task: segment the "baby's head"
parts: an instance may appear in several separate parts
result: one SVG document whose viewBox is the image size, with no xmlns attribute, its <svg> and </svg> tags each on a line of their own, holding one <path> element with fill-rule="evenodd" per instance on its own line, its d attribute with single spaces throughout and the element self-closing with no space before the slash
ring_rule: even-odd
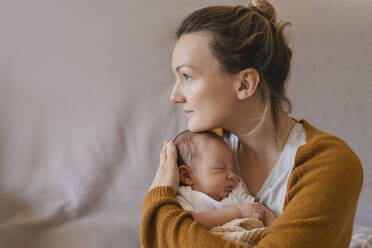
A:
<svg viewBox="0 0 372 248">
<path fill-rule="evenodd" d="M 186 130 L 177 135 L 173 142 L 176 144 L 178 155 L 178 164 L 180 172 L 180 185 L 190 185 L 193 189 L 204 193 L 216 200 L 219 201 L 226 197 L 237 184 L 238 180 L 236 176 L 233 172 L 234 165 L 233 154 L 229 147 L 221 137 L 211 132 L 201 132 L 197 133 Z"/>
</svg>

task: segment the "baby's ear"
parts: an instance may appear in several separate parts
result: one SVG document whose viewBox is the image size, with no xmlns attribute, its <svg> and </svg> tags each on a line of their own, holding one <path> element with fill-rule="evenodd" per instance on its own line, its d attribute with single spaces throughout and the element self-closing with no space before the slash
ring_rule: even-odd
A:
<svg viewBox="0 0 372 248">
<path fill-rule="evenodd" d="M 186 185 L 191 186 L 193 185 L 192 174 L 192 170 L 190 166 L 186 165 L 181 165 L 180 167 L 179 165 L 180 178 L 181 182 Z"/>
</svg>

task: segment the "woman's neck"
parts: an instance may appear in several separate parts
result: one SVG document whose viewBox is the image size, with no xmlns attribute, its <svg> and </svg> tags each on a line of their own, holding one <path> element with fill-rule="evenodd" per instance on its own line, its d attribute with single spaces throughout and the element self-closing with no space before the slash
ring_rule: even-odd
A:
<svg viewBox="0 0 372 248">
<path fill-rule="evenodd" d="M 260 128 L 253 134 L 249 136 L 246 136 L 258 123 L 253 123 L 245 125 L 241 120 L 234 123 L 239 123 L 239 125 L 235 127 L 231 127 L 227 130 L 235 134 L 239 138 L 241 154 L 245 157 L 254 165 L 258 167 L 264 166 L 265 167 L 272 167 L 275 163 L 282 151 L 292 129 L 297 122 L 290 117 L 282 109 L 279 113 L 278 124 L 278 133 L 276 133 L 272 117 L 267 117 Z"/>
</svg>

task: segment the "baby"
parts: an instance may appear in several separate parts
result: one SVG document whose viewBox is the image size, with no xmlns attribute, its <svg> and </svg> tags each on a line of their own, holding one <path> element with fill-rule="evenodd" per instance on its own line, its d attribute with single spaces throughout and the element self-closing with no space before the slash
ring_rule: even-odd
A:
<svg viewBox="0 0 372 248">
<path fill-rule="evenodd" d="M 187 130 L 177 135 L 174 141 L 177 148 L 178 156 L 178 163 L 180 174 L 180 186 L 177 192 L 176 197 L 184 209 L 192 212 L 194 219 L 198 221 L 208 230 L 215 227 L 220 226 L 234 219 L 249 218 L 255 218 L 260 219 L 267 226 L 271 224 L 274 220 L 274 216 L 270 210 L 261 204 L 254 202 L 254 197 L 248 194 L 243 183 L 237 175 L 233 172 L 234 166 L 234 161 L 233 154 L 229 147 L 220 136 L 211 132 L 206 132 L 194 133 Z"/>
</svg>

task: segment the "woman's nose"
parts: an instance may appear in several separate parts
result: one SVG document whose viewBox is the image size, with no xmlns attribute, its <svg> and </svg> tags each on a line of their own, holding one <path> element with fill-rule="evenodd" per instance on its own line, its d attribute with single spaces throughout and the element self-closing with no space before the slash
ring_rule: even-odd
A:
<svg viewBox="0 0 372 248">
<path fill-rule="evenodd" d="M 177 84 L 176 84 L 173 89 L 170 96 L 170 101 L 174 103 L 182 103 L 186 102 L 186 98 L 185 97 L 178 89 Z"/>
</svg>

